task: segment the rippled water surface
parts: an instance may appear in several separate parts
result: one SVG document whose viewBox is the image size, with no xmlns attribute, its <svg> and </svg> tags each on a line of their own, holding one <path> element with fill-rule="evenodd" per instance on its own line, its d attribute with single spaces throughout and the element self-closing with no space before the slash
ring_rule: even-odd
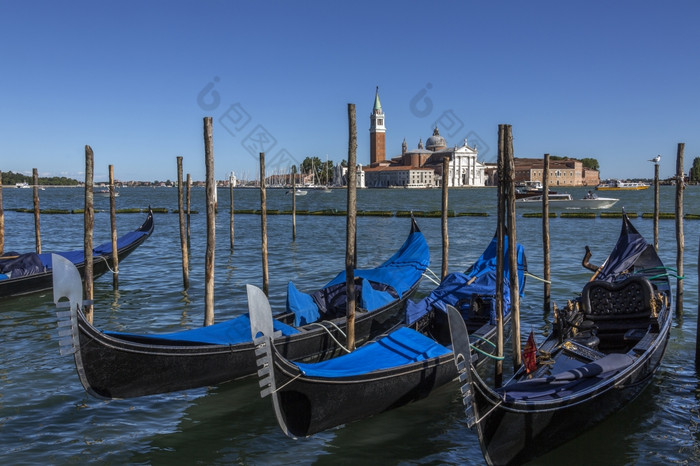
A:
<svg viewBox="0 0 700 466">
<path fill-rule="evenodd" d="M 0 463 L 5 464 L 58 464 L 84 462 L 157 464 L 257 463 L 376 464 L 413 463 L 483 464 L 483 460 L 475 434 L 467 429 L 456 383 L 445 386 L 427 400 L 302 440 L 290 440 L 278 429 L 269 399 L 259 399 L 257 380 L 127 400 L 99 401 L 87 395 L 80 384 L 72 358 L 59 356 L 55 311 L 50 292 L 0 301 Z M 675 321 L 666 357 L 652 384 L 634 402 L 603 423 L 532 464 L 697 464 L 700 460 L 698 377 L 694 365 L 698 302 L 697 260 L 700 220 L 685 221 L 685 274 L 683 318 Z M 203 316 L 206 225 L 203 188 L 193 190 L 192 236 L 190 290 L 183 292 L 177 214 L 155 214 L 155 234 L 120 265 L 120 289 L 113 292 L 109 275 L 95 283 L 95 324 L 103 329 L 143 332 L 173 331 L 202 325 Z M 268 216 L 270 288 L 273 309 L 283 309 L 287 281 L 292 280 L 305 291 L 320 287 L 344 267 L 345 217 L 297 215 L 297 241 L 291 241 L 291 215 Z M 246 311 L 245 283 L 261 285 L 260 215 L 235 216 L 235 249 L 229 250 L 229 191 L 220 188 L 217 229 L 215 309 L 217 322 Z M 620 230 L 620 219 L 554 219 L 550 223 L 552 258 L 552 299 L 561 305 L 581 288 L 590 275 L 580 264 L 586 244 L 593 250 L 592 263 L 600 263 L 611 249 Z M 496 190 L 488 188 L 450 190 L 450 208 L 458 212 L 487 212 L 488 217 L 450 217 L 449 270 L 463 270 L 481 254 L 495 230 Z M 361 267 L 375 266 L 390 256 L 403 243 L 410 225 L 406 217 L 358 217 L 358 262 Z M 13 208 L 32 208 L 32 190 L 4 189 L 5 251 L 27 252 L 34 249 L 34 223 L 32 214 L 13 212 Z M 440 190 L 359 190 L 358 210 L 439 210 Z M 43 252 L 82 248 L 82 214 L 47 214 L 40 217 Z M 117 201 L 118 208 L 147 207 L 177 209 L 177 190 L 167 188 L 123 188 Z M 542 285 L 529 279 L 521 308 L 523 333 L 534 329 L 540 342 L 550 323 L 542 311 Z M 526 249 L 530 272 L 542 276 L 541 219 L 518 217 L 517 236 Z M 643 212 L 653 212 L 653 189 L 613 194 L 622 200 L 613 208 L 641 214 L 633 223 L 650 242 L 653 236 L 652 220 L 640 218 Z M 40 193 L 41 209 L 80 209 L 84 192 L 76 188 L 48 188 Z M 296 198 L 298 210 L 345 209 L 345 191 L 314 192 Z M 432 256 L 431 269 L 441 270 L 440 218 L 417 219 L 428 240 Z M 675 221 L 660 220 L 660 255 L 668 267 L 676 264 Z M 108 198 L 96 197 L 95 243 L 109 240 Z M 237 209 L 259 209 L 259 191 L 237 188 L 234 202 Z M 268 191 L 268 209 L 291 209 L 291 198 L 282 189 Z M 685 213 L 700 214 L 700 188 L 692 186 L 685 189 Z M 119 233 L 134 229 L 144 220 L 145 214 L 117 214 Z M 661 212 L 673 212 L 675 188 L 661 187 Z M 424 279 L 419 294 L 427 294 L 433 285 Z M 574 196 L 584 195 L 585 189 L 572 189 Z"/>
</svg>

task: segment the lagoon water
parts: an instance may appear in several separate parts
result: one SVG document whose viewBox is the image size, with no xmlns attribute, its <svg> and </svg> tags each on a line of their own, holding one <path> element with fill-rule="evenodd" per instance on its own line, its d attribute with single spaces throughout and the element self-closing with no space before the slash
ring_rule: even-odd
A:
<svg viewBox="0 0 700 466">
<path fill-rule="evenodd" d="M 429 399 L 299 441 L 286 438 L 276 424 L 270 400 L 260 398 L 256 378 L 183 392 L 123 400 L 101 401 L 88 396 L 81 385 L 71 356 L 60 356 L 51 292 L 0 301 L 0 464 L 65 464 L 69 463 L 164 464 L 484 464 L 476 435 L 467 429 L 456 382 L 446 385 Z M 695 339 L 698 310 L 698 247 L 700 220 L 685 221 L 685 274 L 683 318 L 675 320 L 665 360 L 650 386 L 633 403 L 592 430 L 536 461 L 532 464 L 698 464 L 700 460 L 700 380 L 694 367 Z M 177 214 L 155 214 L 155 233 L 120 265 L 119 291 L 112 291 L 111 277 L 105 275 L 95 282 L 95 323 L 99 328 L 137 332 L 165 332 L 201 326 L 203 319 L 206 224 L 203 189 L 193 189 L 191 227 L 190 290 L 183 292 Z M 268 216 L 270 293 L 273 310 L 283 310 L 287 282 L 292 279 L 301 290 L 315 290 L 344 268 L 345 217 L 297 215 L 297 241 L 291 241 L 291 215 Z M 235 248 L 229 249 L 229 190 L 220 188 L 215 273 L 215 309 L 217 322 L 246 311 L 245 283 L 261 285 L 260 215 L 235 216 Z M 587 244 L 593 253 L 592 264 L 603 261 L 614 244 L 620 229 L 620 219 L 551 219 L 552 300 L 561 306 L 580 289 L 591 274 L 580 265 Z M 450 208 L 458 212 L 487 212 L 487 217 L 450 217 L 449 271 L 464 270 L 484 250 L 495 230 L 496 190 L 491 188 L 450 189 Z M 411 222 L 403 217 L 358 217 L 358 262 L 361 267 L 375 266 L 390 256 L 404 241 Z M 5 250 L 25 252 L 34 250 L 34 223 L 32 214 L 13 212 L 14 208 L 32 208 L 32 189 L 4 189 Z M 359 190 L 358 210 L 440 210 L 441 190 L 391 190 Z M 82 214 L 41 215 L 42 251 L 82 248 Z M 117 200 L 117 208 L 177 208 L 177 190 L 172 188 L 123 188 Z M 534 330 L 539 343 L 549 328 L 551 317 L 542 313 L 542 284 L 529 278 L 521 308 L 523 333 Z M 633 223 L 651 243 L 653 222 L 640 214 L 653 211 L 653 188 L 645 191 L 606 193 L 621 200 L 613 209 L 640 213 Z M 541 219 L 517 217 L 517 238 L 526 248 L 530 273 L 542 276 Z M 40 193 L 41 209 L 80 209 L 84 192 L 76 188 L 48 188 Z M 345 190 L 313 191 L 296 199 L 298 210 L 345 209 Z M 440 218 L 417 218 L 432 251 L 431 268 L 439 273 L 441 261 Z M 660 255 L 668 267 L 676 267 L 675 221 L 660 220 Z M 108 199 L 96 196 L 95 245 L 109 239 Z M 234 202 L 237 209 L 259 209 L 259 191 L 251 189 L 236 189 Z M 291 209 L 291 197 L 281 189 L 268 190 L 268 209 Z M 690 185 L 685 192 L 685 213 L 700 214 L 700 187 Z M 135 228 L 144 220 L 146 214 L 117 214 L 119 234 Z M 661 212 L 674 212 L 675 187 L 661 187 Z M 434 285 L 424 279 L 418 295 L 428 294 Z M 568 190 L 575 196 L 584 196 L 584 188 Z"/>
</svg>

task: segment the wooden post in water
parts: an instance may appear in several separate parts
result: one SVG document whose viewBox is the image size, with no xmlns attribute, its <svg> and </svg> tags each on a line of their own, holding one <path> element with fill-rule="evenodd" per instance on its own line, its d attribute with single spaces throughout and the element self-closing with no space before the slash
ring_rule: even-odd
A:
<svg viewBox="0 0 700 466">
<path fill-rule="evenodd" d="M 296 169 L 296 165 L 293 165 L 291 169 L 292 173 L 292 231 L 293 241 L 297 240 L 296 239 L 296 175 L 297 171 Z"/>
<path fill-rule="evenodd" d="M 233 251 L 234 249 L 234 189 L 235 179 L 234 174 L 232 171 L 229 176 L 229 181 L 230 219 L 229 225 L 230 235 L 230 250 Z"/>
<path fill-rule="evenodd" d="M 356 123 L 355 104 L 349 103 L 348 108 L 349 135 L 348 154 L 347 218 L 346 223 L 346 256 L 345 260 L 346 278 L 346 287 L 347 305 L 346 309 L 347 327 L 347 349 L 351 351 L 355 350 L 355 310 L 356 306 L 355 293 L 354 272 L 356 265 L 356 160 L 357 142 Z"/>
<path fill-rule="evenodd" d="M 442 234 L 442 260 L 441 279 L 445 278 L 447 274 L 448 268 L 449 238 L 448 231 L 448 189 L 449 181 L 448 177 L 449 171 L 449 165 L 450 159 L 448 155 L 442 158 L 442 220 L 441 224 Z"/>
<path fill-rule="evenodd" d="M 183 156 L 176 156 L 177 172 L 178 200 L 179 229 L 182 261 L 182 269 L 183 287 L 186 291 L 189 287 L 189 266 L 188 241 L 185 220 L 184 197 L 183 174 Z"/>
<path fill-rule="evenodd" d="M 94 153 L 90 146 L 86 144 L 85 149 L 85 160 L 86 164 L 85 173 L 85 194 L 84 217 L 84 276 L 85 298 L 91 302 L 94 296 L 93 287 L 93 241 L 94 219 L 93 189 L 94 167 Z M 86 319 L 89 323 L 93 323 L 93 308 L 92 303 L 84 306 L 84 312 Z"/>
<path fill-rule="evenodd" d="M 38 170 L 35 168 L 33 168 L 33 200 L 34 212 L 35 234 L 35 248 L 37 254 L 41 254 L 42 249 L 41 246 L 40 221 L 39 197 L 38 192 Z"/>
<path fill-rule="evenodd" d="M 551 272 L 550 249 L 549 222 L 549 203 L 548 199 L 549 183 L 550 154 L 544 154 L 543 171 L 542 181 L 543 187 L 542 224 L 543 256 L 544 292 L 544 312 L 546 317 L 551 312 Z"/>
<path fill-rule="evenodd" d="M 206 203 L 207 225 L 207 240 L 205 260 L 205 313 L 204 326 L 208 326 L 214 324 L 214 275 L 215 253 L 216 201 L 216 184 L 214 174 L 213 136 L 212 117 L 204 117 L 204 126 L 205 161 L 206 169 Z"/>
<path fill-rule="evenodd" d="M 187 198 L 186 205 L 186 232 L 188 252 L 189 254 L 190 244 L 190 225 L 191 203 L 191 188 L 192 184 L 191 175 L 188 173 L 186 176 L 186 200 Z"/>
<path fill-rule="evenodd" d="M 2 194 L 2 171 L 0 171 L 0 255 L 4 254 L 4 214 Z"/>
<path fill-rule="evenodd" d="M 119 264 L 117 240 L 116 211 L 116 197 L 114 175 L 114 165 L 108 165 L 109 173 L 109 184 L 110 206 L 110 220 L 111 232 L 112 254 L 113 289 L 118 289 L 119 285 L 118 272 L 119 274 Z"/>
<path fill-rule="evenodd" d="M 654 200 L 653 223 L 653 234 L 654 248 L 658 253 L 659 243 L 659 164 L 655 162 L 654 169 Z"/>
<path fill-rule="evenodd" d="M 700 319 L 698 317 L 696 327 L 696 346 L 695 363 L 696 371 L 700 371 Z M 697 275 L 698 279 L 697 288 L 698 294 L 696 295 L 700 296 L 700 241 L 699 239 L 698 250 Z M 697 315 L 700 316 L 700 299 L 698 302 L 698 311 Z"/>
<path fill-rule="evenodd" d="M 496 289 L 497 342 L 496 343 L 497 360 L 495 366 L 495 377 L 494 382 L 496 387 L 502 386 L 503 372 L 504 339 L 503 316 L 503 296 L 504 282 L 503 278 L 504 264 L 504 236 L 505 204 L 504 185 L 505 187 L 504 166 L 505 125 L 500 124 L 498 132 L 498 150 L 497 169 L 498 177 L 497 212 L 497 234 Z"/>
<path fill-rule="evenodd" d="M 684 177 L 684 143 L 678 143 L 677 151 L 676 172 L 676 188 L 675 211 L 675 221 L 677 245 L 677 254 L 676 265 L 678 277 L 676 288 L 676 318 L 682 318 L 683 314 L 683 282 L 682 278 L 684 273 L 683 268 L 684 239 L 683 224 L 683 203 Z"/>
<path fill-rule="evenodd" d="M 265 170 L 265 153 L 261 152 L 259 155 L 260 161 L 260 189 L 261 211 L 261 232 L 262 240 L 261 244 L 262 250 L 262 281 L 263 279 L 262 289 L 265 295 L 269 296 L 268 256 L 267 225 L 266 191 Z"/>
<path fill-rule="evenodd" d="M 521 364 L 520 314 L 519 313 L 519 290 L 516 233 L 515 185 L 515 174 L 512 125 L 506 125 L 505 132 L 505 156 L 506 176 L 507 182 L 505 188 L 507 193 L 508 217 L 507 227 L 508 231 L 508 255 L 510 282 L 510 309 L 512 318 L 513 366 L 516 371 Z"/>
</svg>

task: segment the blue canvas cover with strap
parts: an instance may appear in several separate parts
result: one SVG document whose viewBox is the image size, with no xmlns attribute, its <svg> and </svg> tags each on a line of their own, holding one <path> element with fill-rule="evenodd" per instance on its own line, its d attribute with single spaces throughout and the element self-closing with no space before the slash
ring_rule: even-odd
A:
<svg viewBox="0 0 700 466">
<path fill-rule="evenodd" d="M 300 370 L 307 376 L 334 378 L 360 375 L 379 370 L 397 367 L 437 357 L 448 353 L 452 351 L 420 333 L 406 327 L 402 327 L 377 341 L 362 346 L 351 353 L 319 363 L 295 363 Z"/>
<path fill-rule="evenodd" d="M 496 305 L 495 301 L 496 281 L 497 239 L 494 237 L 487 248 L 475 263 L 464 273 L 452 273 L 447 275 L 436 289 L 430 295 L 418 302 L 407 301 L 406 324 L 410 325 L 426 314 L 432 309 L 436 309 L 445 312 L 448 304 L 459 310 L 465 319 L 472 317 L 471 313 L 477 310 L 473 308 L 476 298 L 480 305 L 487 310 L 491 324 L 496 324 Z M 510 312 L 510 289 L 508 285 L 510 278 L 508 247 L 507 236 L 504 240 L 504 286 L 503 290 L 504 300 L 504 316 Z M 523 246 L 517 243 L 517 251 L 519 294 L 524 295 L 525 281 L 526 260 Z"/>
<path fill-rule="evenodd" d="M 356 280 L 356 300 L 362 308 L 368 311 L 376 310 L 395 300 L 400 298 L 418 282 L 429 264 L 429 250 L 424 235 L 419 231 L 414 231 L 409 236 L 400 249 L 390 258 L 378 267 L 371 269 L 356 269 L 354 273 Z M 343 271 L 321 289 L 311 295 L 300 291 L 290 282 L 287 295 L 287 310 L 294 313 L 296 317 L 293 325 L 297 326 L 316 321 L 322 318 L 327 319 L 345 315 L 346 297 L 346 275 Z"/>
</svg>

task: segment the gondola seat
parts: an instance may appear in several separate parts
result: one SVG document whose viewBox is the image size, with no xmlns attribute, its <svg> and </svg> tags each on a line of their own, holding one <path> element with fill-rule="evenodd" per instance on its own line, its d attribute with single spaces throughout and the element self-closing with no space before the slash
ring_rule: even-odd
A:
<svg viewBox="0 0 700 466">
<path fill-rule="evenodd" d="M 623 346 L 630 343 L 635 335 L 643 335 L 645 329 L 649 328 L 652 315 L 653 286 L 646 277 L 639 275 L 633 275 L 620 282 L 614 283 L 598 280 L 587 283 L 582 292 L 581 302 L 586 320 L 592 321 L 597 329 L 597 335 L 603 345 L 616 345 Z"/>
</svg>

